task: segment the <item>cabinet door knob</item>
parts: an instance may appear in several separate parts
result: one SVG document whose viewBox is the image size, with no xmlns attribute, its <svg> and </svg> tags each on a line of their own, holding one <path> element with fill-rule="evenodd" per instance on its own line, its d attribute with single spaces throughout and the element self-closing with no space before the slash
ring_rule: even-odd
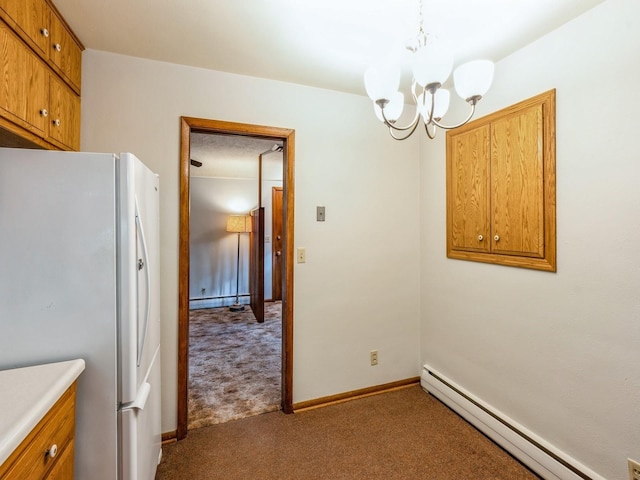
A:
<svg viewBox="0 0 640 480">
<path fill-rule="evenodd" d="M 59 43 L 55 43 L 53 47 L 56 51 L 60 52 L 61 50 L 61 44 Z"/>
<path fill-rule="evenodd" d="M 280 256 L 281 255 L 281 251 L 276 251 L 276 256 Z"/>
<path fill-rule="evenodd" d="M 52 123 L 54 126 L 59 127 L 61 125 L 61 121 L 58 119 L 56 119 L 52 121 Z"/>
<path fill-rule="evenodd" d="M 49 32 L 47 28 L 42 28 L 41 31 L 42 36 L 46 38 L 50 37 L 49 36 Z"/>
<path fill-rule="evenodd" d="M 51 458 L 53 458 L 57 455 L 58 449 L 57 445 L 55 444 L 54 444 L 47 450 L 46 455 L 47 455 Z"/>
<path fill-rule="evenodd" d="M 48 115 L 48 111 L 45 109 L 41 109 L 40 111 L 40 115 L 43 117 L 47 117 Z"/>
<path fill-rule="evenodd" d="M 499 241 L 500 238 L 499 235 L 495 235 L 494 238 L 494 239 L 496 242 Z"/>
<path fill-rule="evenodd" d="M 483 235 L 478 235 L 478 241 L 483 241 L 484 238 Z"/>
</svg>

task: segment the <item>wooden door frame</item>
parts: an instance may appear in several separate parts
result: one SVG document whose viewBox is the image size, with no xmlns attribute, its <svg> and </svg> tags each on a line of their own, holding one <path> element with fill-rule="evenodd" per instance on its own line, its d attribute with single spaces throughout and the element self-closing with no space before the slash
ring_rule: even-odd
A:
<svg viewBox="0 0 640 480">
<path fill-rule="evenodd" d="M 186 438 L 188 426 L 188 356 L 189 322 L 189 292 L 190 188 L 190 136 L 191 132 L 245 136 L 275 140 L 283 143 L 283 186 L 284 190 L 283 207 L 283 229 L 284 241 L 283 248 L 282 323 L 282 410 L 286 413 L 293 413 L 293 272 L 294 232 L 294 176 L 295 154 L 295 130 L 190 117 L 181 117 L 180 176 L 179 271 L 178 311 L 177 422 L 176 436 L 178 440 Z"/>
</svg>

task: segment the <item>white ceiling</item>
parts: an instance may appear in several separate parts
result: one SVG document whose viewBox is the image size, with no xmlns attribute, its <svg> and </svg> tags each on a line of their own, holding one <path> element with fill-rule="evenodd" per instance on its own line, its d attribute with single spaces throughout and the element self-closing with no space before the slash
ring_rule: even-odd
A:
<svg viewBox="0 0 640 480">
<path fill-rule="evenodd" d="M 86 48 L 302 84 L 364 95 L 362 76 L 367 66 L 383 56 L 393 53 L 403 55 L 405 42 L 416 35 L 418 23 L 418 0 L 53 0 Z M 450 46 L 456 55 L 456 63 L 480 57 L 496 61 L 595 6 L 605 0 L 424 0 L 425 29 Z"/>
<path fill-rule="evenodd" d="M 406 43 L 417 34 L 419 22 L 419 0 L 54 0 L 55 4 L 86 48 L 330 89 L 364 95 L 363 74 L 367 67 L 388 55 L 407 57 Z M 605 0 L 424 0 L 424 29 L 455 52 L 456 64 L 475 58 L 486 58 L 497 61 Z M 191 158 L 205 162 L 202 168 L 191 167 L 191 175 L 198 176 L 250 178 L 257 167 L 257 155 L 273 146 L 273 142 L 261 139 L 212 135 L 193 135 Z M 281 171 L 282 153 L 265 156 L 265 165 L 272 165 L 274 172 Z"/>
<path fill-rule="evenodd" d="M 192 133 L 190 139 L 190 158 L 204 163 L 201 167 L 190 166 L 190 176 L 196 177 L 234 178 L 258 179 L 259 155 L 263 153 L 262 162 L 262 180 L 282 180 L 283 153 L 271 150 L 275 145 L 283 143 L 270 140 L 244 136 L 197 133 Z"/>
</svg>

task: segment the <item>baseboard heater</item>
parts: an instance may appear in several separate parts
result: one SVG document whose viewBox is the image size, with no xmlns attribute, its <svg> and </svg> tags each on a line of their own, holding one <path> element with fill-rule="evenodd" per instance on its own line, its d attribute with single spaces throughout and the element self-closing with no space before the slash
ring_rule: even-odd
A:
<svg viewBox="0 0 640 480">
<path fill-rule="evenodd" d="M 421 376 L 421 385 L 423 389 L 437 398 L 469 422 L 532 470 L 545 479 L 574 480 L 607 480 L 531 432 L 508 417 L 480 400 L 428 365 L 424 365 Z"/>
</svg>

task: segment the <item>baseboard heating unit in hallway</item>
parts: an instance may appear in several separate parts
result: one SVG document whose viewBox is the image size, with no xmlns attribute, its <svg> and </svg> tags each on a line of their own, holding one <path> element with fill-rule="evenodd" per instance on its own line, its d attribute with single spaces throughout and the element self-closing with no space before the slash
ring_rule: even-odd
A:
<svg viewBox="0 0 640 480">
<path fill-rule="evenodd" d="M 421 376 L 421 387 L 437 398 L 526 465 L 532 470 L 547 480 L 553 479 L 566 480 L 605 480 L 604 478 L 578 462 L 497 410 L 486 404 L 432 368 L 428 365 L 424 365 Z"/>
</svg>

